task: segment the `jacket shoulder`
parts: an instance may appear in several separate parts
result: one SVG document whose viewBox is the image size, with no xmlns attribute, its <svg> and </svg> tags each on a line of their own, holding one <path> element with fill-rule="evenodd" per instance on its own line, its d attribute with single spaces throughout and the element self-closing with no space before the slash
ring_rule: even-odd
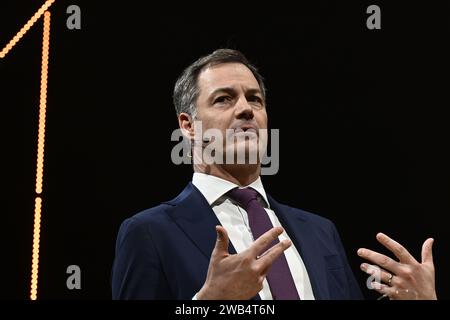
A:
<svg viewBox="0 0 450 320">
<path fill-rule="evenodd" d="M 307 221 L 315 225 L 317 225 L 325 227 L 334 227 L 334 223 L 329 219 L 316 213 L 311 212 L 301 209 L 284 204 L 277 202 L 276 203 L 277 207 L 278 206 L 284 211 L 288 212 L 302 220 Z M 273 198 L 272 201 L 274 201 Z"/>
<path fill-rule="evenodd" d="M 160 204 L 160 205 L 146 209 L 135 214 L 128 218 L 123 221 L 120 228 L 123 233 L 124 229 L 127 232 L 137 231 L 139 229 L 145 229 L 150 226 L 154 224 L 163 223 L 168 220 L 167 210 L 171 208 L 171 206 L 166 204 Z"/>
<path fill-rule="evenodd" d="M 136 234 L 150 232 L 158 234 L 173 226 L 173 221 L 169 213 L 179 204 L 185 200 L 193 191 L 193 186 L 190 182 L 181 193 L 171 200 L 139 212 L 124 220 L 119 229 L 119 241 L 127 235 L 131 233 Z"/>
</svg>

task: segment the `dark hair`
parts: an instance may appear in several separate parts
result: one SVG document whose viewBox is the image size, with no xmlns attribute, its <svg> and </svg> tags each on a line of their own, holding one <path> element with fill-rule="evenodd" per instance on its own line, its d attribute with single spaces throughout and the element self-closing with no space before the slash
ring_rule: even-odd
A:
<svg viewBox="0 0 450 320">
<path fill-rule="evenodd" d="M 199 73 L 206 68 L 216 65 L 226 63 L 240 63 L 248 67 L 255 77 L 259 85 L 264 99 L 266 95 L 266 89 L 264 85 L 263 78 L 259 73 L 256 67 L 248 61 L 246 57 L 239 51 L 231 49 L 218 49 L 210 54 L 200 58 L 185 69 L 175 84 L 173 96 L 173 100 L 177 115 L 183 112 L 188 114 L 194 118 L 196 114 L 196 103 L 199 92 L 197 81 Z"/>
</svg>

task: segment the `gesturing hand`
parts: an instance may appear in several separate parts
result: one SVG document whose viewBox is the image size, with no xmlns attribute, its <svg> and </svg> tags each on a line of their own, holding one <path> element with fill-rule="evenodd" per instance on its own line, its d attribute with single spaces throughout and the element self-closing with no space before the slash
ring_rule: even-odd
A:
<svg viewBox="0 0 450 320">
<path fill-rule="evenodd" d="M 402 300 L 421 299 L 419 300 L 433 299 L 437 299 L 435 288 L 435 272 L 432 253 L 432 246 L 434 241 L 431 237 L 425 241 L 422 247 L 422 260 L 420 264 L 404 247 L 397 242 L 382 233 L 378 233 L 376 237 L 378 241 L 393 253 L 397 257 L 399 261 L 394 260 L 384 255 L 368 249 L 362 248 L 358 249 L 358 255 L 381 267 L 380 279 L 385 283 L 375 287 L 375 290 L 391 299 Z M 377 271 L 368 264 L 363 262 L 361 269 L 367 273 L 373 274 Z"/>
<path fill-rule="evenodd" d="M 288 240 L 283 240 L 268 250 L 268 246 L 283 232 L 283 228 L 277 227 L 271 229 L 262 235 L 246 250 L 238 254 L 230 254 L 228 251 L 229 239 L 226 230 L 221 226 L 216 226 L 217 236 L 216 244 L 211 256 L 206 281 L 202 288 L 197 295 L 197 299 L 202 300 L 202 299 L 213 300 L 219 299 L 224 300 L 239 299 L 241 300 L 253 298 L 263 287 L 263 281 L 272 264 L 292 243 Z"/>
</svg>

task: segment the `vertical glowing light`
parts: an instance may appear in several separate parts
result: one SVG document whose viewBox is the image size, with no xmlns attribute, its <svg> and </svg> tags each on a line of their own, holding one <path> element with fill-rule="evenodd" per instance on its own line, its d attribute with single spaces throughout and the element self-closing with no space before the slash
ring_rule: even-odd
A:
<svg viewBox="0 0 450 320">
<path fill-rule="evenodd" d="M 41 214 L 42 200 L 40 197 L 36 197 L 35 202 L 34 222 L 33 233 L 33 239 L 32 262 L 31 285 L 31 290 L 30 297 L 33 301 L 37 299 L 38 277 L 39 253 L 40 234 Z"/>
<path fill-rule="evenodd" d="M 37 162 L 36 181 L 36 192 L 39 196 L 42 192 L 42 187 L 44 167 L 45 128 L 46 120 L 47 83 L 48 79 L 48 65 L 50 36 L 50 12 L 44 12 L 44 24 L 42 48 L 41 82 L 40 91 L 39 123 L 38 128 Z M 38 279 L 39 253 L 40 237 L 41 215 L 42 200 L 41 197 L 37 196 L 35 202 L 33 237 L 32 262 L 31 281 L 31 288 L 30 297 L 33 301 L 37 299 Z"/>
</svg>

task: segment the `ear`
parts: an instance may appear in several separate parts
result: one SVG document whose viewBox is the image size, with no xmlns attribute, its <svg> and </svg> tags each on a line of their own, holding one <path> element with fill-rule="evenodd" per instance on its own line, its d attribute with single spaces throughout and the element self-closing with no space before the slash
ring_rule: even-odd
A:
<svg viewBox="0 0 450 320">
<path fill-rule="evenodd" d="M 185 137 L 186 138 L 191 141 L 194 140 L 194 133 L 195 135 L 194 126 L 194 122 L 192 118 L 189 114 L 185 113 L 179 113 L 178 118 L 179 126 L 182 132 Z"/>
</svg>

